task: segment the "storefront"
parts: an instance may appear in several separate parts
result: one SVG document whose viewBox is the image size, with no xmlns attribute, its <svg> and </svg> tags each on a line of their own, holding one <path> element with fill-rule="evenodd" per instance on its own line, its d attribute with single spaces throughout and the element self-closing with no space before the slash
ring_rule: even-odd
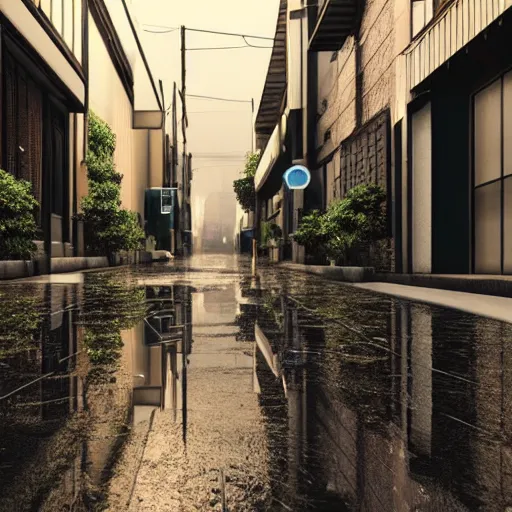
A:
<svg viewBox="0 0 512 512">
<path fill-rule="evenodd" d="M 512 57 L 510 50 L 512 43 L 512 13 L 508 10 L 453 55 L 449 60 L 420 82 L 413 90 L 415 100 L 408 105 L 408 173 L 405 185 L 407 202 L 411 205 L 407 214 L 408 264 L 404 271 L 415 273 L 466 274 L 512 274 L 512 71 Z M 444 51 L 441 45 L 436 51 Z"/>
</svg>

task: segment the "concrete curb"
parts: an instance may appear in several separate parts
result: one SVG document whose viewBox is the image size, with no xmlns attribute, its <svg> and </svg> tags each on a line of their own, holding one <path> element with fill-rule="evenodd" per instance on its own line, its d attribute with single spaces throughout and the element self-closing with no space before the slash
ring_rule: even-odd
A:
<svg viewBox="0 0 512 512">
<path fill-rule="evenodd" d="M 379 282 L 445 290 L 512 298 L 512 280 L 504 278 L 497 277 L 488 277 L 467 275 L 459 276 L 450 275 L 410 274 L 377 274 L 374 280 Z"/>
<path fill-rule="evenodd" d="M 51 272 L 54 274 L 74 272 L 82 270 L 95 269 L 109 267 L 108 257 L 64 257 L 62 258 L 53 258 L 51 261 Z M 36 273 L 36 261 L 10 260 L 7 261 L 0 261 L 0 281 L 31 277 L 34 277 Z"/>
<path fill-rule="evenodd" d="M 358 267 L 326 266 L 309 265 L 290 263 L 280 263 L 278 267 L 301 272 L 316 275 L 329 279 L 337 281 L 356 283 L 363 282 L 374 281 L 375 271 L 373 267 Z"/>
<path fill-rule="evenodd" d="M 6 261 L 0 261 L 0 280 L 4 280 L 15 279 L 21 277 L 30 277 L 34 275 L 35 271 L 35 266 L 33 261 L 13 260 Z"/>
</svg>

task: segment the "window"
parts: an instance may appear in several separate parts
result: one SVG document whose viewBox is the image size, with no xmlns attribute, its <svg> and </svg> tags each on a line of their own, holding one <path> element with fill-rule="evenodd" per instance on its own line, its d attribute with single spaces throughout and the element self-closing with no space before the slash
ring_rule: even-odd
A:
<svg viewBox="0 0 512 512">
<path fill-rule="evenodd" d="M 5 103 L 6 107 L 5 124 L 5 162 L 6 170 L 18 178 L 23 179 L 32 183 L 34 196 L 40 203 L 42 196 L 42 159 L 43 95 L 41 90 L 20 65 L 5 51 Z"/>
<path fill-rule="evenodd" d="M 474 190 L 474 269 L 476 273 L 499 274 L 512 274 L 512 70 L 476 94 L 473 101 L 474 117 L 474 158 L 473 162 Z"/>
</svg>

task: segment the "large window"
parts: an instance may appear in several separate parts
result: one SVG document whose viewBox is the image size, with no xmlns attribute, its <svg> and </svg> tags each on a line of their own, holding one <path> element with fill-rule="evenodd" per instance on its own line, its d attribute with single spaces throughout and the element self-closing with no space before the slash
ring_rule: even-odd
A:
<svg viewBox="0 0 512 512">
<path fill-rule="evenodd" d="M 6 170 L 18 178 L 31 182 L 34 196 L 40 203 L 42 196 L 42 147 L 43 125 L 43 95 L 40 89 L 23 68 L 16 63 L 14 58 L 6 51 L 4 57 L 5 93 L 5 161 Z"/>
<path fill-rule="evenodd" d="M 512 72 L 509 72 L 475 95 L 474 100 L 474 269 L 476 273 L 501 274 L 512 274 Z"/>
</svg>

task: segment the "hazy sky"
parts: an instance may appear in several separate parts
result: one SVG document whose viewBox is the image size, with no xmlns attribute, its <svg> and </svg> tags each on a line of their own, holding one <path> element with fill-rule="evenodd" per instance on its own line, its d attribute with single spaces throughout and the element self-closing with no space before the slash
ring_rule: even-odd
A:
<svg viewBox="0 0 512 512">
<path fill-rule="evenodd" d="M 188 149 L 193 155 L 194 178 L 193 185 L 193 198 L 198 204 L 207 192 L 231 187 L 232 179 L 243 166 L 244 154 L 251 149 L 252 114 L 250 104 L 234 103 L 188 98 L 187 105 L 189 114 Z M 183 25 L 192 28 L 274 37 L 279 0 L 132 0 L 133 8 L 141 28 L 157 31 L 166 30 L 159 26 L 175 28 Z M 232 50 L 187 51 L 187 93 L 245 100 L 255 99 L 255 113 L 261 96 L 270 57 L 270 49 L 245 48 Z M 181 88 L 180 45 L 180 31 L 176 30 L 170 33 L 160 34 L 141 32 L 143 43 L 155 80 L 162 79 L 164 83 L 166 103 L 170 104 L 174 80 Z M 187 48 L 241 46 L 245 44 L 243 39 L 209 34 L 187 32 Z M 271 47 L 272 41 L 249 39 L 250 44 Z"/>
<path fill-rule="evenodd" d="M 243 167 L 244 156 L 251 148 L 251 131 L 253 122 L 250 103 L 231 103 L 188 98 L 187 105 L 189 114 L 188 149 L 193 155 L 194 178 L 192 188 L 194 206 L 193 223 L 196 229 L 201 216 L 201 202 L 205 195 L 216 190 L 232 189 L 232 180 Z M 132 0 L 132 5 L 141 29 L 160 31 L 165 29 L 159 26 L 175 28 L 182 25 L 191 28 L 274 37 L 279 0 Z M 254 98 L 256 113 L 264 84 L 270 56 L 270 49 L 245 48 L 232 50 L 187 51 L 187 94 L 193 94 L 247 100 Z M 180 30 L 164 34 L 141 32 L 142 40 L 155 80 L 163 79 L 167 106 L 171 102 L 173 81 L 181 88 Z M 244 39 L 210 34 L 187 32 L 187 48 L 197 48 L 227 46 L 244 46 Z M 249 39 L 250 44 L 272 47 L 272 41 Z M 179 109 L 178 120 L 182 117 Z"/>
</svg>

